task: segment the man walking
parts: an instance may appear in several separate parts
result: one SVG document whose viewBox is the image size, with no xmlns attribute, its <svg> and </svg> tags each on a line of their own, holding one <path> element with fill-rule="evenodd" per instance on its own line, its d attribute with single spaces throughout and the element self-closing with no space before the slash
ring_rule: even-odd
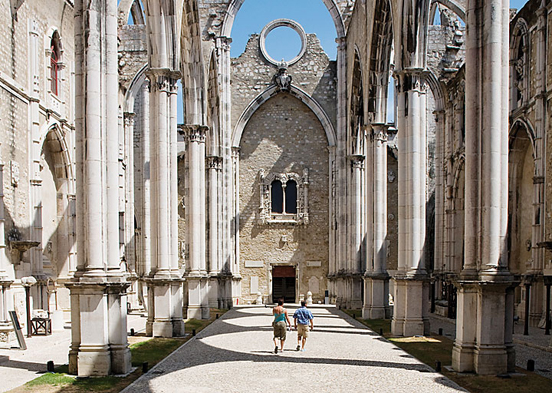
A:
<svg viewBox="0 0 552 393">
<path fill-rule="evenodd" d="M 298 350 L 305 351 L 305 346 L 306 340 L 308 336 L 310 324 L 310 330 L 314 329 L 313 328 L 313 316 L 311 312 L 307 309 L 305 301 L 301 301 L 301 308 L 297 309 L 293 315 L 294 321 L 294 326 L 297 330 L 297 341 L 298 343 L 296 348 L 297 352 Z"/>
</svg>

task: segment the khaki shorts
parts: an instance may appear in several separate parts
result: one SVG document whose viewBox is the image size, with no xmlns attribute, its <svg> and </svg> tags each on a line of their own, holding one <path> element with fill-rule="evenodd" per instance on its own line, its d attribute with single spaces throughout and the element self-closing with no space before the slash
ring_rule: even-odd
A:
<svg viewBox="0 0 552 393">
<path fill-rule="evenodd" d="M 302 337 L 307 338 L 309 333 L 309 326 L 307 325 L 298 324 L 297 327 L 298 336 Z"/>
<path fill-rule="evenodd" d="M 286 322 L 284 321 L 280 321 L 276 323 L 273 323 L 273 327 L 274 337 L 276 339 L 285 340 L 286 338 Z"/>
</svg>

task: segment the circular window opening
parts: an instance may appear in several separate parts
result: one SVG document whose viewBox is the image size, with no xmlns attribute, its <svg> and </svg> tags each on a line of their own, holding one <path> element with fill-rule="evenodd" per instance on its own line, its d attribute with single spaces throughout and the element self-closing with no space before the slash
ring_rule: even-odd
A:
<svg viewBox="0 0 552 393">
<path fill-rule="evenodd" d="M 282 61 L 288 63 L 300 54 L 302 47 L 302 42 L 298 32 L 291 28 L 286 26 L 279 26 L 269 32 L 266 38 L 266 50 L 270 57 L 278 62 Z"/>
</svg>

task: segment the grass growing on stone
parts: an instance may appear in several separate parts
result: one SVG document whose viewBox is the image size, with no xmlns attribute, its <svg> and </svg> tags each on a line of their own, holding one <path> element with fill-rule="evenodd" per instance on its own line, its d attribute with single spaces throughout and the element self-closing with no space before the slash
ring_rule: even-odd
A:
<svg viewBox="0 0 552 393">
<path fill-rule="evenodd" d="M 125 377 L 116 377 L 112 376 L 92 378 L 77 378 L 68 374 L 68 366 L 64 365 L 56 368 L 54 373 L 46 373 L 22 386 L 11 391 L 13 393 L 33 392 L 42 393 L 66 392 L 73 393 L 79 393 L 93 391 L 99 391 L 113 393 L 121 391 L 142 375 L 142 364 L 147 361 L 149 369 L 173 352 L 191 338 L 193 329 L 198 333 L 215 320 L 217 314 L 222 315 L 227 310 L 212 309 L 210 320 L 202 320 L 190 319 L 185 322 L 186 337 L 174 338 L 156 338 L 146 339 L 129 345 L 132 357 L 132 366 L 138 368 Z"/>
<path fill-rule="evenodd" d="M 453 341 L 443 336 L 421 337 L 392 337 L 391 332 L 391 320 L 366 320 L 359 318 L 360 310 L 342 310 L 350 316 L 357 315 L 357 320 L 378 333 L 383 329 L 383 336 L 394 344 L 419 360 L 435 369 L 437 361 L 441 362 L 443 375 L 452 380 L 472 393 L 496 392 L 509 393 L 552 392 L 552 380 L 517 367 L 516 371 L 521 375 L 508 378 L 503 378 L 495 376 L 481 376 L 467 373 L 461 374 L 445 369 L 446 366 L 452 366 L 452 355 Z"/>
</svg>

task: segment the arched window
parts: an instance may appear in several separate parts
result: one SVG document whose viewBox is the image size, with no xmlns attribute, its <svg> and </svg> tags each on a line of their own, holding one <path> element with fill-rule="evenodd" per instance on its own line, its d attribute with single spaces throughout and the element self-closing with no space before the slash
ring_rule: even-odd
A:
<svg viewBox="0 0 552 393">
<path fill-rule="evenodd" d="M 57 32 L 55 32 L 52 37 L 50 47 L 51 51 L 50 60 L 50 81 L 51 85 L 50 87 L 51 93 L 55 95 L 59 95 L 60 87 L 60 57 L 61 53 L 60 49 L 59 36 Z"/>
<path fill-rule="evenodd" d="M 297 183 L 293 180 L 288 180 L 286 184 L 285 191 L 285 213 L 290 214 L 297 214 Z"/>
<path fill-rule="evenodd" d="M 283 194 L 283 190 L 282 183 L 278 180 L 274 180 L 271 184 L 271 205 L 273 213 L 283 213 L 283 200 L 284 202 Z"/>
</svg>

